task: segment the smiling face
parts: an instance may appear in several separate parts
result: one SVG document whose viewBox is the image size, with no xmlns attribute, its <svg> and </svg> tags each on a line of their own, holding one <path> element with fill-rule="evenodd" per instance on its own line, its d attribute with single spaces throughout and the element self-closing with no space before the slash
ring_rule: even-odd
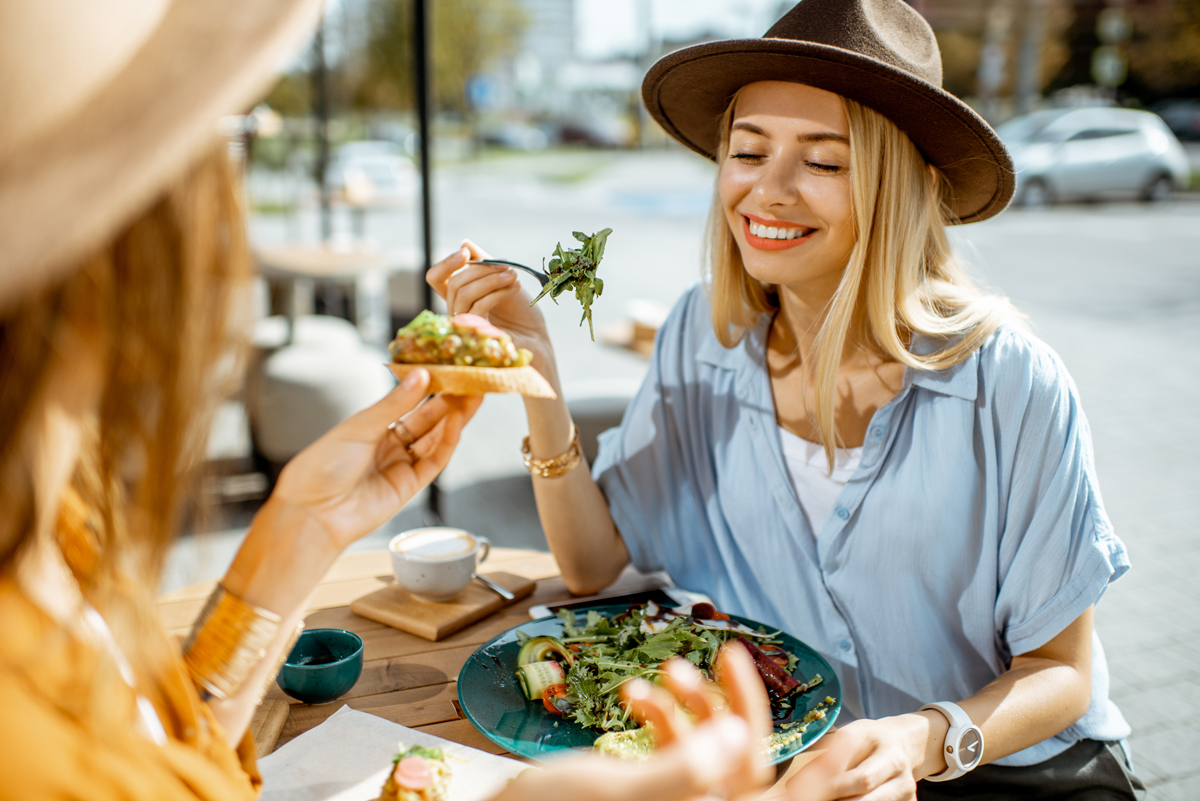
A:
<svg viewBox="0 0 1200 801">
<path fill-rule="evenodd" d="M 721 204 L 748 273 L 759 281 L 792 289 L 801 294 L 832 294 L 855 244 L 851 203 L 849 128 L 841 98 L 833 93 L 793 82 L 756 82 L 741 89 L 736 102 L 727 156 L 720 165 L 718 188 Z"/>
</svg>

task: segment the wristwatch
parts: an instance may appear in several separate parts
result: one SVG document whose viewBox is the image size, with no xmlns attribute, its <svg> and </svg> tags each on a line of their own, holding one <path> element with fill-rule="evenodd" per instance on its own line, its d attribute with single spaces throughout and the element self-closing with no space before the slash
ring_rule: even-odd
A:
<svg viewBox="0 0 1200 801">
<path fill-rule="evenodd" d="M 983 754 L 984 741 L 981 730 L 973 724 L 967 714 L 956 704 L 949 702 L 937 702 L 924 705 L 920 711 L 932 709 L 944 715 L 950 723 L 950 727 L 946 735 L 943 748 L 943 753 L 947 766 L 946 770 L 938 774 L 925 777 L 927 781 L 938 782 L 947 781 L 960 777 L 978 766 Z"/>
</svg>

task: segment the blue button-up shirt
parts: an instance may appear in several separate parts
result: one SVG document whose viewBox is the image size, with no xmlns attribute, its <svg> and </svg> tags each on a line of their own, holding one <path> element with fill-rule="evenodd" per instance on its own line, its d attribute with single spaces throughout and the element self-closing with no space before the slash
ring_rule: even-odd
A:
<svg viewBox="0 0 1200 801">
<path fill-rule="evenodd" d="M 718 607 L 786 630 L 820 652 L 837 671 L 843 690 L 843 720 L 914 712 L 925 703 L 968 698 L 1007 669 L 1012 657 L 1042 647 L 1084 612 L 1129 565 L 1124 547 L 1112 530 L 1097 488 L 1088 427 L 1069 374 L 1049 347 L 1024 332 L 1003 328 L 960 365 L 938 372 L 906 370 L 902 390 L 872 417 L 859 466 L 838 497 L 833 514 L 811 532 L 786 471 L 766 362 L 767 316 L 735 348 L 725 349 L 714 336 L 706 292 L 698 285 L 683 297 L 658 335 L 649 373 L 619 427 L 603 434 L 594 471 L 635 567 L 667 571 L 678 585 L 712 595 Z M 997 762 L 1010 765 L 1037 764 L 1081 739 L 1120 740 L 1131 730 L 1108 696 L 1107 666 L 1098 638 L 1094 639 L 1092 703 L 1085 716 L 1062 733 Z M 917 338 L 913 352 L 929 352 L 933 343 Z"/>
</svg>

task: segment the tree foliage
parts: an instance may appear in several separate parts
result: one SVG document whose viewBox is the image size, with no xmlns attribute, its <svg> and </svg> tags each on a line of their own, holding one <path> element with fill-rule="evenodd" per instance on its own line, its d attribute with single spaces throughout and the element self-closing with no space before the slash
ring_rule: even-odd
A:
<svg viewBox="0 0 1200 801">
<path fill-rule="evenodd" d="M 432 44 L 433 102 L 438 110 L 463 113 L 467 111 L 466 85 L 471 76 L 487 68 L 492 63 L 515 52 L 528 20 L 517 0 L 438 0 L 430 3 Z M 361 108 L 407 110 L 414 105 L 413 77 L 414 59 L 413 0 L 373 0 L 370 10 L 370 32 L 363 74 L 357 78 L 353 104 Z"/>
<path fill-rule="evenodd" d="M 1128 77 L 1119 89 L 1120 95 L 1149 103 L 1166 97 L 1191 96 L 1200 97 L 1200 0 L 1142 0 L 1125 6 L 1132 23 L 1132 38 L 1120 45 L 1128 60 Z M 1051 81 L 1050 89 L 1055 90 L 1081 84 L 1092 84 L 1091 61 L 1095 49 L 1102 44 L 1096 32 L 1097 16 L 1105 6 L 1097 0 L 1072 4 L 1073 19 L 1063 35 L 1070 54 Z"/>
<path fill-rule="evenodd" d="M 1200 97 L 1200 0 L 1176 0 L 1172 3 L 1133 8 L 1134 36 L 1127 48 L 1130 78 L 1125 89 L 1147 102 L 1162 98 L 1183 96 Z"/>
</svg>

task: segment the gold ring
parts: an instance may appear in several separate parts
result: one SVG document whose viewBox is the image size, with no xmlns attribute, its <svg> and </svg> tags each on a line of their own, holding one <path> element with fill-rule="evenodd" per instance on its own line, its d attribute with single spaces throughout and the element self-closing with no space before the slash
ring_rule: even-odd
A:
<svg viewBox="0 0 1200 801">
<path fill-rule="evenodd" d="M 398 438 L 406 449 L 410 448 L 416 439 L 401 420 L 397 420 L 388 425 L 389 430 Z"/>
<path fill-rule="evenodd" d="M 414 451 L 413 446 L 417 438 L 413 436 L 404 424 L 402 420 L 396 420 L 388 426 L 389 430 L 393 433 L 402 444 L 409 457 L 414 461 L 420 458 Z"/>
</svg>

